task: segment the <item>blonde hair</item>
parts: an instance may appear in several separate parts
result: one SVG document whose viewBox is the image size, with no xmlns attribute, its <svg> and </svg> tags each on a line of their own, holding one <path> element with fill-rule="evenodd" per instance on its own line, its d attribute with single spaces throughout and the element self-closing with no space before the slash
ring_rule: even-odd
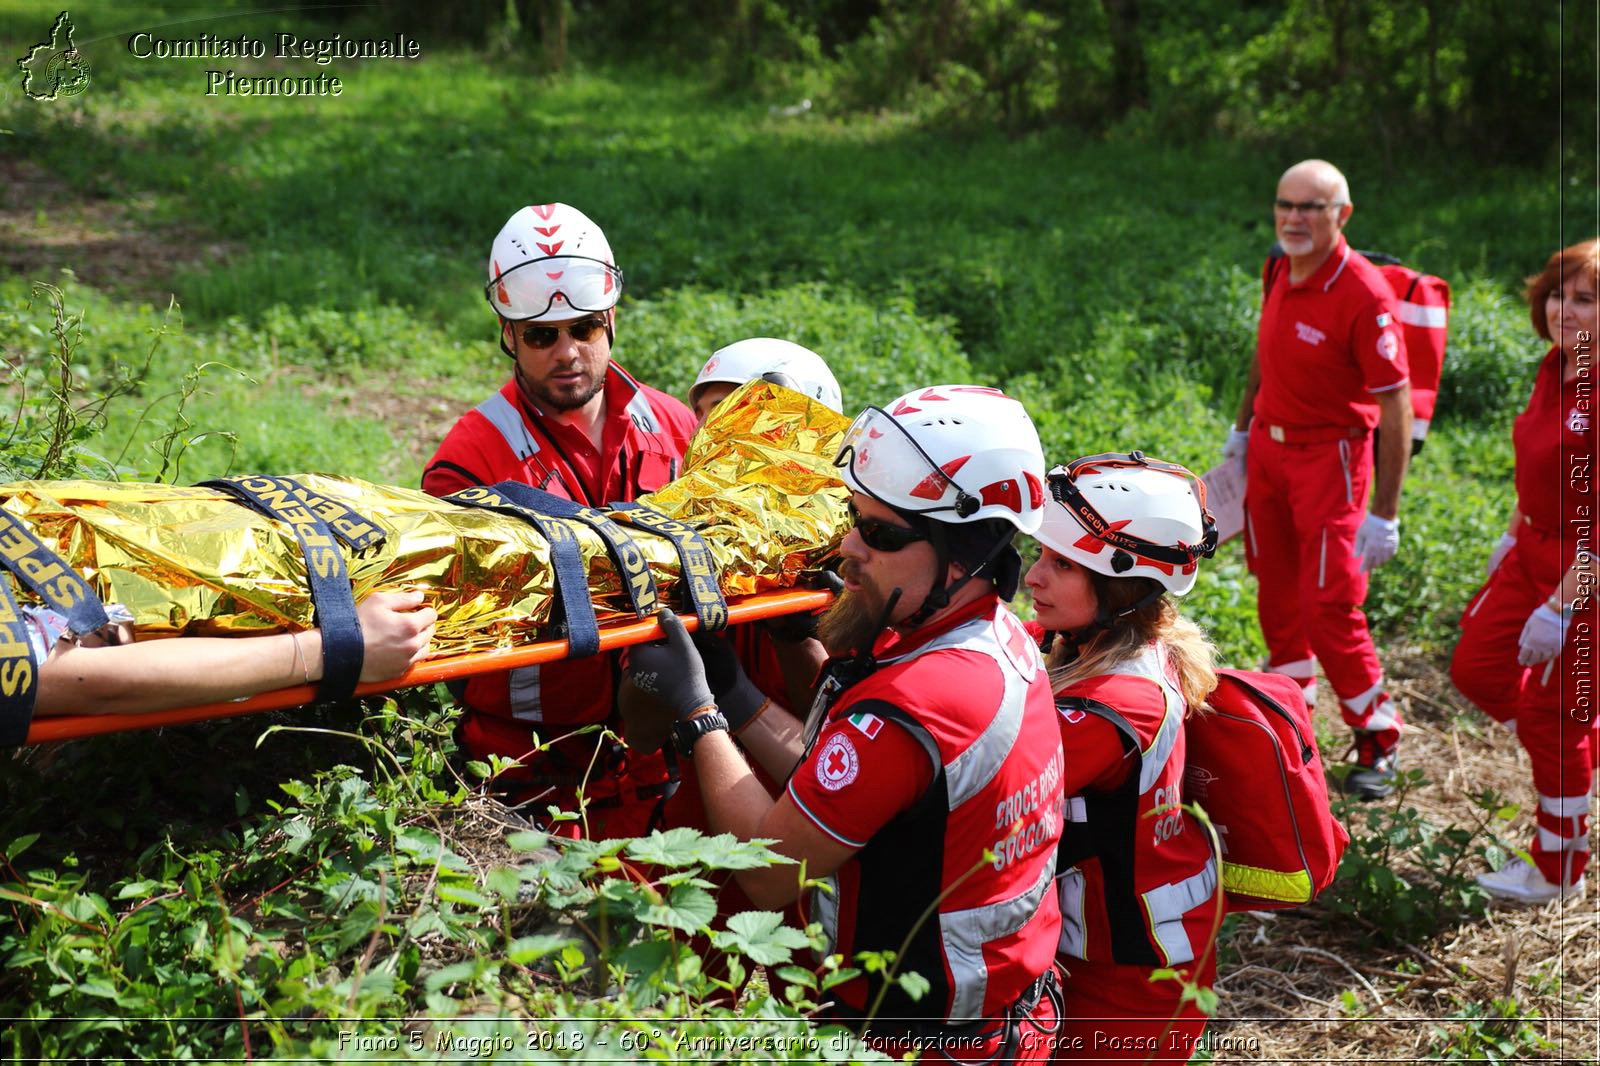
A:
<svg viewBox="0 0 1600 1066">
<path fill-rule="evenodd" d="M 1073 655 L 1073 647 L 1058 635 L 1047 660 L 1053 693 L 1089 678 L 1118 672 L 1118 665 L 1136 656 L 1149 642 L 1160 641 L 1177 676 L 1178 687 L 1190 713 L 1199 713 L 1218 684 L 1213 663 L 1215 648 L 1200 628 L 1180 613 L 1172 600 L 1164 596 L 1115 622 L 1110 629 L 1095 635 Z M 1145 578 L 1110 578 L 1090 572 L 1099 604 L 1115 612 L 1117 599 L 1134 604 L 1155 582 Z"/>
</svg>

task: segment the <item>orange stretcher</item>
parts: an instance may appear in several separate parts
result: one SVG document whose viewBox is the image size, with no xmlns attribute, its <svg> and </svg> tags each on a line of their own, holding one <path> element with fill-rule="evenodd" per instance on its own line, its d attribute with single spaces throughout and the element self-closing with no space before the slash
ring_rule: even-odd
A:
<svg viewBox="0 0 1600 1066">
<path fill-rule="evenodd" d="M 315 703 L 317 686 L 304 684 L 266 692 L 246 699 L 134 714 L 60 715 L 37 718 L 29 726 L 27 744 L 38 744 L 233 717 Z M 424 660 L 399 677 L 385 681 L 359 684 L 354 693 L 357 697 L 567 658 L 569 644 L 564 639 L 517 647 Z M 824 608 L 832 601 L 832 593 L 824 590 L 788 589 L 745 597 L 728 605 L 729 624 L 745 623 Z M 659 623 L 652 618 L 611 624 L 600 629 L 600 650 L 608 651 L 656 639 L 661 635 Z M 679 615 L 690 632 L 699 627 L 693 612 Z"/>
</svg>

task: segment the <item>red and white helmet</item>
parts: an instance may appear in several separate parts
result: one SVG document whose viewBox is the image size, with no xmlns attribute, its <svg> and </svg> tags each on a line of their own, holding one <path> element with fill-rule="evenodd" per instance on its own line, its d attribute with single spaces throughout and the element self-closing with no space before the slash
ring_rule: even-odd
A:
<svg viewBox="0 0 1600 1066">
<path fill-rule="evenodd" d="M 848 429 L 835 462 L 847 485 L 903 513 L 921 515 L 946 523 L 967 523 L 999 517 L 1026 534 L 1037 530 L 1043 518 L 1045 466 L 1037 432 L 1023 405 L 994 388 L 967 385 L 945 385 L 913 390 L 883 408 L 867 407 Z"/>
<path fill-rule="evenodd" d="M 1147 577 L 1156 580 L 1173 596 L 1184 596 L 1196 582 L 1199 558 L 1212 556 L 1218 540 L 1214 520 L 1205 507 L 1204 483 L 1186 468 L 1146 458 L 1140 453 L 1090 455 L 1049 471 L 1050 502 L 1035 537 L 1040 543 L 1092 570 L 1112 577 Z"/>
<path fill-rule="evenodd" d="M 738 341 L 717 350 L 702 367 L 689 391 L 689 401 L 692 408 L 703 385 L 720 382 L 739 385 L 770 373 L 781 373 L 793 381 L 798 390 L 835 411 L 842 410 L 842 396 L 838 382 L 823 359 L 810 349 L 786 340 L 760 337 Z"/>
<path fill-rule="evenodd" d="M 615 307 L 622 290 L 622 273 L 615 265 L 610 247 L 601 229 L 583 213 L 563 203 L 524 207 L 509 218 L 493 242 L 488 268 L 487 298 L 502 318 L 513 321 L 567 321 Z"/>
</svg>

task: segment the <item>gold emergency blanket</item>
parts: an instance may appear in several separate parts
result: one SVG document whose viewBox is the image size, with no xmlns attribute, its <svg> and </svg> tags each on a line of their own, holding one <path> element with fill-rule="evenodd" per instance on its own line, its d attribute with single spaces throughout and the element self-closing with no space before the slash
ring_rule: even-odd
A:
<svg viewBox="0 0 1600 1066">
<path fill-rule="evenodd" d="M 81 480 L 0 484 L 0 506 L 18 516 L 88 580 L 104 603 L 120 603 L 132 612 L 137 636 L 243 634 L 310 627 L 314 616 L 301 549 L 291 528 L 208 488 Z M 754 381 L 725 400 L 690 442 L 683 476 L 641 503 L 700 531 L 716 560 L 724 594 L 731 597 L 786 587 L 833 553 L 847 528 L 846 490 L 831 463 L 849 421 L 794 391 Z M 439 613 L 433 657 L 528 643 L 548 637 L 553 591 L 548 542 L 519 518 L 447 503 L 416 491 L 329 474 L 294 475 L 308 491 L 338 501 L 383 531 L 384 543 L 358 554 L 342 549 L 357 601 L 372 591 L 420 589 Z M 590 596 L 600 623 L 632 614 L 600 535 L 578 521 L 554 520 L 574 531 L 587 567 Z M 646 557 L 663 600 L 681 609 L 679 556 L 669 540 L 623 526 Z"/>
</svg>

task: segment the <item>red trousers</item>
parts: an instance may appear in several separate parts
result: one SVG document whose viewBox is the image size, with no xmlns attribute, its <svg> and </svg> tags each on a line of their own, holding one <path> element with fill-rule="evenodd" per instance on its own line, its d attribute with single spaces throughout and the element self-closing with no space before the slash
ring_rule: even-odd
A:
<svg viewBox="0 0 1600 1066">
<path fill-rule="evenodd" d="M 1555 590 L 1572 561 L 1575 546 L 1523 522 L 1515 544 L 1469 604 L 1461 621 L 1461 635 L 1451 662 L 1451 677 L 1460 692 L 1492 717 L 1513 729 L 1530 758 L 1538 801 L 1537 830 L 1530 850 L 1542 874 L 1552 883 L 1570 884 L 1582 874 L 1589 858 L 1588 817 L 1596 763 L 1595 652 L 1597 619 L 1593 601 L 1573 617 L 1565 646 L 1556 658 L 1529 669 L 1518 665 L 1519 637 L 1529 616 Z"/>
<path fill-rule="evenodd" d="M 1151 968 L 1067 959 L 1062 962 L 1067 970 L 1062 1027 L 1057 1039 L 1055 1063 L 1113 1061 L 1188 1062 L 1197 1050 L 1208 1019 L 1193 1003 L 1181 1004 L 1182 989 L 1176 980 L 1151 981 Z M 1199 984 L 1209 988 L 1215 980 L 1216 969 L 1214 952 L 1199 978 Z M 1192 980 L 1192 964 L 1178 969 Z"/>
<path fill-rule="evenodd" d="M 1386 746 L 1397 741 L 1401 726 L 1398 710 L 1383 691 L 1382 672 L 1363 609 L 1368 583 L 1359 558 L 1352 554 L 1356 533 L 1366 513 L 1373 466 L 1369 436 L 1307 444 L 1284 444 L 1271 439 L 1259 418 L 1252 425 L 1247 456 L 1245 549 L 1248 566 L 1258 579 L 1258 618 L 1269 653 L 1269 668 L 1308 682 L 1318 659 L 1340 702 L 1343 718 L 1353 729 L 1374 730 Z"/>
</svg>

